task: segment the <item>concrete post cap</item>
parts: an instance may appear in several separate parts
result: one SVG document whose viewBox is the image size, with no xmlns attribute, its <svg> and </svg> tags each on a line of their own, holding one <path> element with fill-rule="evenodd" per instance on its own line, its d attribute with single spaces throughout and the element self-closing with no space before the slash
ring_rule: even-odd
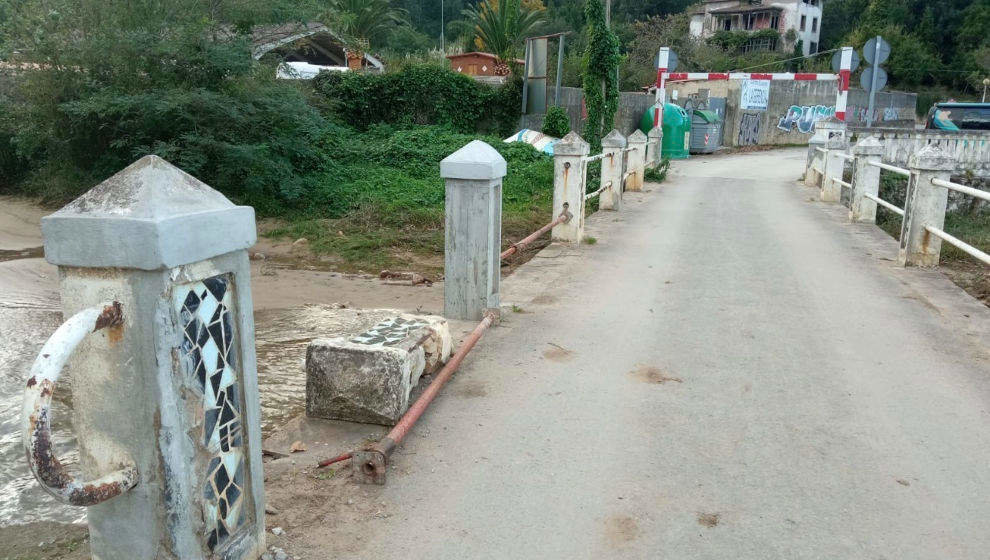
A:
<svg viewBox="0 0 990 560">
<path fill-rule="evenodd" d="M 653 127 L 649 132 L 647 136 L 650 138 L 659 138 L 663 136 L 662 129 L 661 127 Z"/>
<path fill-rule="evenodd" d="M 257 241 L 254 208 L 235 205 L 219 192 L 157 156 L 149 155 L 139 160 L 42 220 L 46 260 L 55 265 L 97 268 L 110 267 L 154 270 L 184 265 L 250 247 Z"/>
<path fill-rule="evenodd" d="M 853 153 L 857 155 L 881 155 L 884 148 L 883 144 L 874 136 L 868 136 L 855 144 L 852 148 Z"/>
<path fill-rule="evenodd" d="M 579 135 L 576 132 L 572 131 L 565 135 L 559 142 L 554 145 L 554 155 L 567 156 L 582 155 L 588 155 L 590 150 L 590 145 Z"/>
<path fill-rule="evenodd" d="M 836 135 L 828 138 L 825 142 L 825 147 L 829 149 L 844 149 L 848 147 L 848 138 L 843 135 Z"/>
<path fill-rule="evenodd" d="M 626 139 L 617 129 L 613 129 L 602 139 L 601 143 L 604 148 L 624 148 L 627 144 Z"/>
<path fill-rule="evenodd" d="M 505 176 L 507 171 L 506 161 L 491 145 L 479 140 L 474 140 L 441 161 L 440 166 L 440 174 L 443 179 L 491 180 L 499 179 Z"/>
<path fill-rule="evenodd" d="M 913 154 L 909 159 L 909 166 L 911 169 L 932 171 L 953 171 L 955 168 L 955 163 L 952 157 L 944 152 L 941 148 L 933 144 L 929 144 Z"/>
<path fill-rule="evenodd" d="M 641 130 L 637 129 L 628 137 L 627 142 L 630 144 L 644 144 L 648 142 L 648 138 Z"/>
</svg>

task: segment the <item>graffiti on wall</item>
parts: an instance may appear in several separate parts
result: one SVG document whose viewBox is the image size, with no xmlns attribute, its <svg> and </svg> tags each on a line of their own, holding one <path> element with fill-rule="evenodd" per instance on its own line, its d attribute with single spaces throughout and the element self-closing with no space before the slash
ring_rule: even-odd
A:
<svg viewBox="0 0 990 560">
<path fill-rule="evenodd" d="M 742 115 L 739 124 L 738 145 L 753 145 L 758 144 L 760 128 L 760 115 L 749 113 Z"/>
<path fill-rule="evenodd" d="M 835 115 L 835 107 L 822 105 L 804 106 L 792 105 L 789 109 L 786 115 L 780 118 L 778 124 L 778 128 L 784 131 L 789 132 L 796 130 L 804 134 L 808 134 L 812 133 L 816 122 L 829 118 Z"/>
<path fill-rule="evenodd" d="M 894 121 L 901 120 L 900 113 L 900 108 L 894 107 L 888 107 L 884 108 L 875 108 L 872 114 L 871 122 L 890 121 Z M 860 106 L 852 105 L 847 112 L 848 119 L 853 122 L 860 122 L 865 123 L 869 114 L 868 107 L 864 106 Z M 907 117 L 905 120 L 911 119 L 913 117 Z"/>
</svg>

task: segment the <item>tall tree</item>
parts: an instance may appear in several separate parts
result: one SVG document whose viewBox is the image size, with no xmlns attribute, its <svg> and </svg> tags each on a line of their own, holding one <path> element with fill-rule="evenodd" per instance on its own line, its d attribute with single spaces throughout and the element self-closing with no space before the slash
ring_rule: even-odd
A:
<svg viewBox="0 0 990 560">
<path fill-rule="evenodd" d="M 391 0 L 330 0 L 327 18 L 330 27 L 343 36 L 348 41 L 360 47 L 375 46 L 379 44 L 389 32 L 407 23 L 406 12 L 402 9 L 393 5 Z"/>
<path fill-rule="evenodd" d="M 601 0 L 586 0 L 585 11 L 587 26 L 588 43 L 584 58 L 584 73 L 583 88 L 588 117 L 584 129 L 585 140 L 591 144 L 593 150 L 597 152 L 601 145 L 601 139 L 613 126 L 619 98 L 617 70 L 620 62 L 619 41 L 615 34 L 606 23 L 605 8 Z"/>
</svg>

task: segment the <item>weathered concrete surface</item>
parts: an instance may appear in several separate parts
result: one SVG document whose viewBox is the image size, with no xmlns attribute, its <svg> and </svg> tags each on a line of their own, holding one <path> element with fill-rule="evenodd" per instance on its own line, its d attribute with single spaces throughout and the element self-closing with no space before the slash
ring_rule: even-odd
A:
<svg viewBox="0 0 990 560">
<path fill-rule="evenodd" d="M 822 558 L 983 559 L 990 548 L 990 407 L 990 312 L 936 271 L 896 266 L 897 243 L 870 224 L 849 224 L 845 207 L 817 202 L 817 192 L 796 183 L 804 162 L 804 149 L 677 161 L 667 184 L 627 195 L 622 214 L 600 212 L 588 218 L 588 233 L 599 239 L 596 245 L 554 245 L 504 281 L 503 299 L 521 307 L 487 335 L 393 459 L 389 484 L 371 495 L 389 515 L 367 524 L 353 558 L 563 558 L 818 559 Z"/>
<path fill-rule="evenodd" d="M 389 317 L 366 331 L 332 339 L 318 339 L 309 344 L 306 354 L 306 412 L 310 417 L 389 425 L 395 424 L 409 407 L 411 391 L 424 373 L 432 373 L 448 360 L 452 349 L 452 341 L 446 320 L 440 317 L 411 315 L 393 311 Z"/>
</svg>

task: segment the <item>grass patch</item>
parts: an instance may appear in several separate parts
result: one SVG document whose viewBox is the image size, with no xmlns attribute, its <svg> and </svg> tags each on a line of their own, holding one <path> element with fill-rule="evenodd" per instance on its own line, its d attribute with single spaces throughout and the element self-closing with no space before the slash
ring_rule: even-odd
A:
<svg viewBox="0 0 990 560">
<path fill-rule="evenodd" d="M 647 169 L 644 175 L 644 180 L 647 182 L 651 182 L 660 183 L 665 181 L 670 165 L 670 158 L 663 158 L 660 163 L 660 164 L 653 168 Z"/>
<path fill-rule="evenodd" d="M 582 243 L 589 245 L 595 245 L 598 241 L 596 237 L 591 236 L 587 236 L 582 239 Z"/>
<path fill-rule="evenodd" d="M 439 174 L 439 161 L 474 139 L 485 140 L 507 160 L 508 170 L 503 182 L 503 248 L 552 220 L 553 159 L 525 144 L 505 144 L 498 138 L 457 133 L 439 126 L 419 126 L 399 129 L 379 124 L 364 132 L 352 131 L 348 138 L 329 147 L 335 154 L 335 171 L 322 177 L 318 204 L 310 211 L 291 214 L 263 235 L 270 238 L 308 239 L 310 250 L 316 255 L 334 255 L 342 270 L 398 268 L 414 268 L 424 274 L 441 275 L 444 249 L 445 185 Z"/>
</svg>

